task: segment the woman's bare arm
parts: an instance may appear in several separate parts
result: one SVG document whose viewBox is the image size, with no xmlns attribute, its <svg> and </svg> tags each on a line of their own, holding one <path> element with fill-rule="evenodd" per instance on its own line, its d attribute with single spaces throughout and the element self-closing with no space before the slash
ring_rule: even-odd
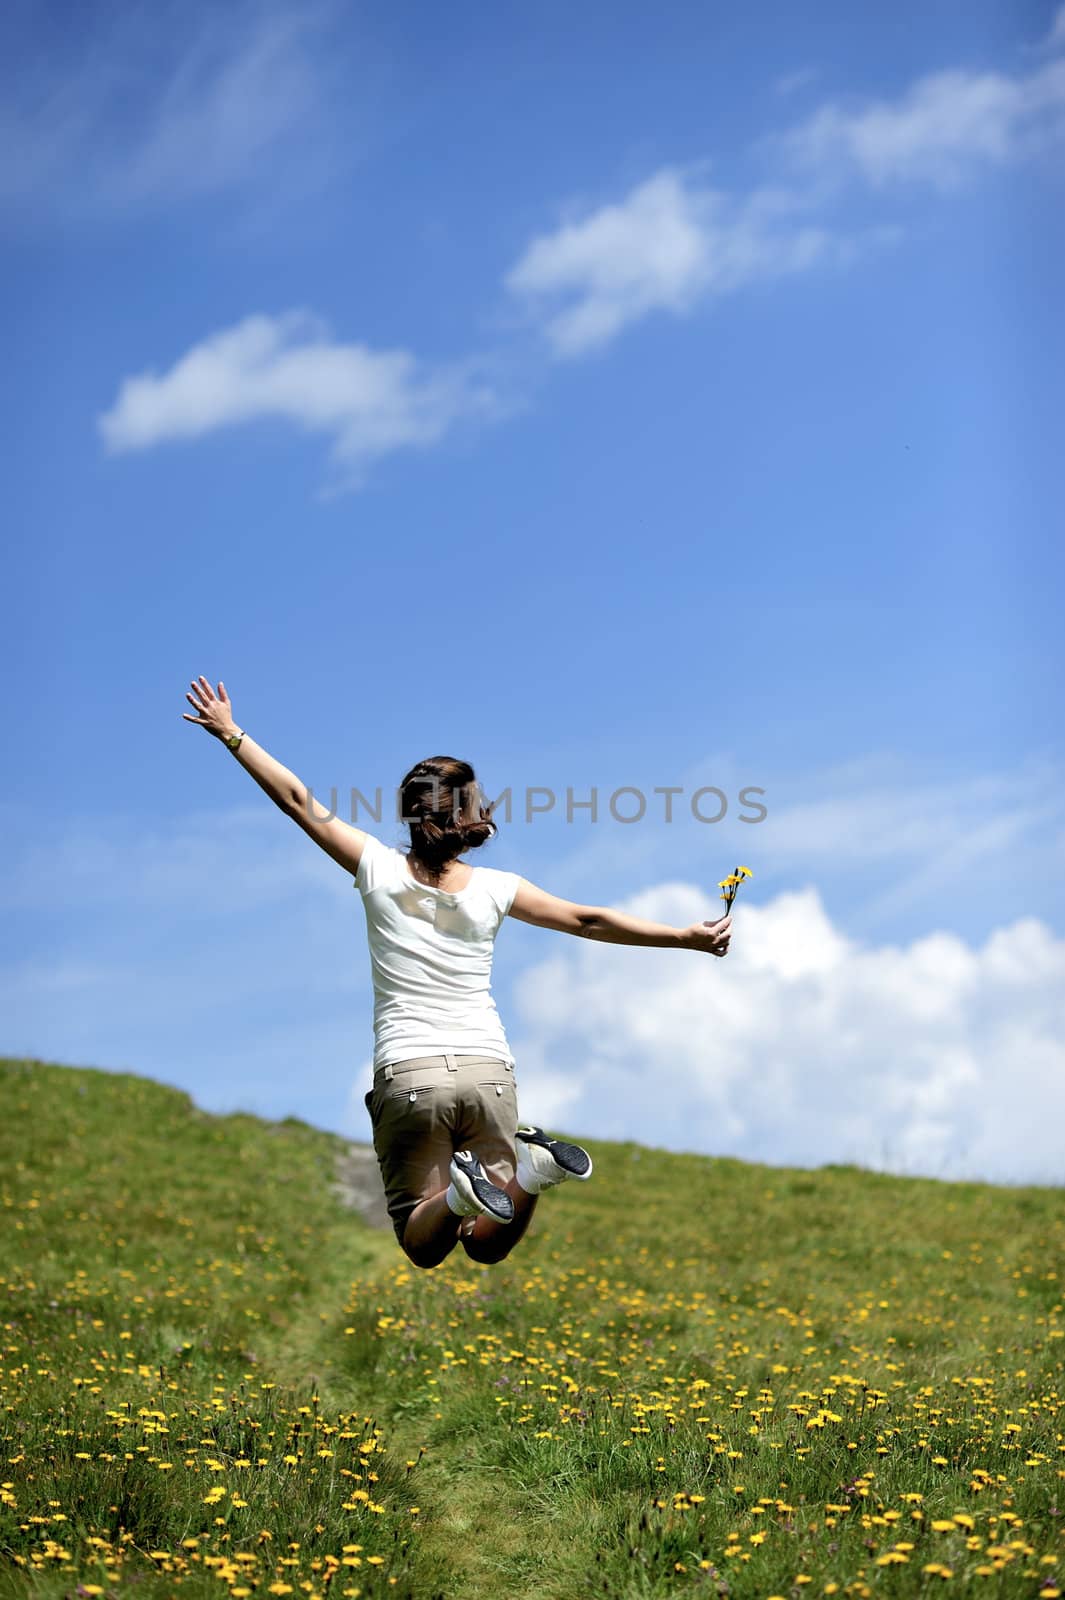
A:
<svg viewBox="0 0 1065 1600">
<path fill-rule="evenodd" d="M 344 823 L 316 801 L 311 801 L 306 786 L 245 732 L 234 757 L 287 816 L 293 820 L 346 871 L 354 875 L 358 867 L 366 835 L 364 831 Z M 202 674 L 186 697 L 199 712 L 199 716 L 182 715 L 222 741 L 238 729 L 224 684 L 219 681 L 217 697 Z"/>
<path fill-rule="evenodd" d="M 698 950 L 724 957 L 729 945 L 731 921 L 729 916 L 681 928 L 637 917 L 606 907 L 582 905 L 553 895 L 522 878 L 508 915 L 529 924 L 608 943 Z"/>
</svg>

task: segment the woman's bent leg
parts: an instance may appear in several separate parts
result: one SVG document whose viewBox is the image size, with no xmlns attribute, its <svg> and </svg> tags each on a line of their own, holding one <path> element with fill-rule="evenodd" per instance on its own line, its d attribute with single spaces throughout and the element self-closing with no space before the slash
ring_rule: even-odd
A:
<svg viewBox="0 0 1065 1600">
<path fill-rule="evenodd" d="M 446 1200 L 453 1143 L 453 1076 L 447 1071 L 445 1056 L 415 1057 L 398 1064 L 391 1078 L 375 1077 L 375 1088 L 365 1097 L 373 1125 L 374 1139 L 389 1212 L 400 1246 L 414 1265 L 427 1268 L 437 1266 L 456 1247 L 460 1217 L 449 1209 Z"/>
<path fill-rule="evenodd" d="M 515 1175 L 504 1186 L 514 1203 L 514 1216 L 512 1221 L 504 1224 L 483 1214 L 475 1218 L 473 1228 L 460 1234 L 461 1242 L 468 1256 L 479 1263 L 490 1264 L 503 1260 L 519 1241 L 526 1230 L 533 1214 L 538 1196 L 529 1194 L 519 1186 Z"/>
<path fill-rule="evenodd" d="M 496 1058 L 460 1057 L 459 1084 L 460 1120 L 456 1135 L 479 1156 L 489 1179 L 510 1194 L 514 1209 L 513 1219 L 505 1224 L 485 1215 L 478 1216 L 471 1227 L 464 1227 L 459 1238 L 469 1258 L 485 1265 L 503 1260 L 523 1237 L 538 1199 L 517 1185 L 514 1143 L 518 1123 L 517 1088 L 512 1069 Z"/>
<path fill-rule="evenodd" d="M 454 1249 L 459 1237 L 459 1225 L 464 1219 L 452 1211 L 446 1202 L 446 1188 L 419 1202 L 409 1214 L 401 1243 L 404 1251 L 415 1265 L 425 1268 L 435 1267 Z"/>
</svg>

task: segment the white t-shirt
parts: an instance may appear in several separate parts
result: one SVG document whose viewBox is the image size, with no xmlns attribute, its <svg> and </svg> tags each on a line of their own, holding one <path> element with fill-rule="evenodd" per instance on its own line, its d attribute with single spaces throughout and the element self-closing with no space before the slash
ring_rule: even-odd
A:
<svg viewBox="0 0 1065 1600">
<path fill-rule="evenodd" d="M 416 1056 L 449 1052 L 483 1054 L 514 1062 L 490 989 L 494 940 L 521 882 L 520 874 L 475 865 L 465 888 L 451 891 L 422 885 L 412 877 L 404 854 L 368 834 L 354 881 L 361 894 L 366 918 L 374 991 L 374 1068 Z"/>
</svg>

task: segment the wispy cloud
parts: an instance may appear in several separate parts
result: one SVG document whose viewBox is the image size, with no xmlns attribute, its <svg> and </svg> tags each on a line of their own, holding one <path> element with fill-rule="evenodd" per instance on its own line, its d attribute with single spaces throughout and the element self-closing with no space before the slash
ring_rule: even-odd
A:
<svg viewBox="0 0 1065 1600">
<path fill-rule="evenodd" d="M 279 316 L 253 315 L 192 347 L 164 374 L 149 372 L 123 380 L 113 406 L 99 418 L 99 428 L 109 451 L 143 450 L 166 441 L 195 438 L 222 427 L 276 417 L 331 438 L 333 457 L 351 481 L 368 462 L 398 449 L 432 444 L 461 418 L 491 413 L 494 403 L 492 388 L 475 377 L 469 365 L 429 371 L 407 350 L 375 351 L 361 344 L 337 342 L 320 320 L 301 310 Z"/>
<path fill-rule="evenodd" d="M 561 804 L 557 820 L 536 823 L 550 840 L 553 891 L 599 903 L 630 893 L 632 884 L 660 882 L 696 870 L 710 884 L 738 861 L 749 863 L 757 875 L 757 897 L 814 882 L 834 916 L 844 917 L 849 931 L 873 940 L 909 937 L 913 926 L 943 925 L 968 938 L 981 937 L 988 926 L 1029 913 L 1056 924 L 1061 902 L 1054 889 L 1065 873 L 1065 772 L 1059 759 L 1032 756 L 999 771 L 942 772 L 932 762 L 884 752 L 826 766 L 764 770 L 746 760 L 740 767 L 726 750 L 718 750 L 667 776 L 682 792 L 669 823 L 652 787 L 663 774 L 625 773 L 648 798 L 647 820 L 637 828 L 614 823 L 605 809 L 606 788 L 600 790 L 601 818 L 597 827 L 579 818 L 567 826 Z M 687 800 L 704 785 L 716 785 L 729 799 L 729 810 L 718 824 L 702 824 L 693 817 Z M 761 786 L 768 816 L 756 824 L 744 823 L 737 797 L 746 782 Z"/>
<path fill-rule="evenodd" d="M 907 770 L 898 762 L 870 759 L 839 770 L 831 768 L 804 784 L 807 794 L 774 810 L 771 825 L 775 848 L 796 859 L 829 858 L 845 861 L 886 859 L 926 864 L 943 857 L 953 843 L 969 851 L 974 837 L 984 828 L 1007 829 L 1012 837 L 1046 825 L 1065 833 L 1065 807 L 1061 799 L 1061 765 L 1050 760 L 1028 761 L 1007 773 L 935 780 Z"/>
<path fill-rule="evenodd" d="M 1054 51 L 1065 48 L 1065 4 L 1060 4 L 1046 34 L 1035 48 L 1044 51 Z"/>
<path fill-rule="evenodd" d="M 869 767 L 868 773 L 824 773 L 817 784 L 818 794 L 775 810 L 765 829 L 766 858 L 785 871 L 845 872 L 862 894 L 860 917 L 866 930 L 900 922 L 904 915 L 918 912 L 924 920 L 937 914 L 937 907 L 949 906 L 956 912 L 982 905 L 984 918 L 1016 912 L 1045 874 L 1053 882 L 1065 861 L 1065 820 L 1059 763 L 1032 759 L 1001 775 L 977 775 L 938 781 Z"/>
<path fill-rule="evenodd" d="M 1065 61 L 1052 61 L 1025 76 L 951 68 L 921 77 L 899 98 L 847 105 L 835 101 L 821 106 L 811 117 L 774 142 L 796 168 L 821 178 L 855 174 L 875 188 L 900 181 L 923 182 L 945 189 L 959 186 L 980 164 L 1004 164 L 1030 156 L 1059 142 L 1065 134 Z M 1065 43 L 1064 27 L 1059 42 Z"/>
<path fill-rule="evenodd" d="M 607 343 L 624 328 L 656 310 L 684 314 L 706 295 L 727 293 L 753 281 L 801 272 L 835 253 L 836 243 L 824 229 L 803 222 L 795 217 L 803 201 L 783 190 L 761 189 L 738 201 L 674 168 L 662 169 L 617 202 L 607 204 L 534 240 L 506 276 L 506 288 L 544 320 L 545 331 L 557 356 L 579 356 Z"/>
<path fill-rule="evenodd" d="M 314 118 L 320 73 L 308 50 L 315 12 L 275 9 L 264 12 L 245 36 L 219 31 L 219 20 L 225 13 L 213 12 L 209 31 L 197 37 L 166 83 L 144 143 L 126 169 L 125 182 L 133 195 L 183 188 L 198 190 L 223 188 L 245 176 L 295 126 Z"/>
<path fill-rule="evenodd" d="M 15 4 L 6 16 L 8 70 L 0 69 L 0 196 L 20 211 L 108 211 L 218 192 L 259 175 L 277 185 L 287 142 L 299 133 L 303 178 L 321 164 L 332 143 L 327 121 L 336 77 L 326 44 L 333 10 L 324 0 L 298 7 L 279 0 L 240 0 L 232 6 L 202 9 L 163 4 L 148 9 L 88 7 L 54 39 L 54 47 L 30 58 L 11 41 L 25 8 Z"/>
<path fill-rule="evenodd" d="M 806 67 L 781 76 L 776 79 L 773 86 L 776 93 L 781 96 L 790 95 L 812 83 L 818 77 L 818 69 L 811 67 Z"/>
<path fill-rule="evenodd" d="M 6 842 L 15 846 L 0 868 L 0 901 L 11 933 L 0 952 L 0 1007 L 7 1053 L 141 1072 L 180 1085 L 213 1110 L 243 1107 L 274 1117 L 296 1112 L 329 1127 L 339 1117 L 352 1062 L 369 1037 L 372 996 L 361 910 L 353 882 L 263 797 L 247 804 L 194 810 L 151 826 L 140 815 L 65 816 L 62 828 L 45 830 L 30 811 L 0 806 Z M 189 752 L 210 755 L 202 734 L 189 729 Z M 173 714 L 177 726 L 182 700 L 177 693 Z"/>
</svg>

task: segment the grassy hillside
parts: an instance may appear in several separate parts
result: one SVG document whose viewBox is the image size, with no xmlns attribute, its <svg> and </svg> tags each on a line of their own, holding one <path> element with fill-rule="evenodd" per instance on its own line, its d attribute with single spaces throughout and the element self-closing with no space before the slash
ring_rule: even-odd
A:
<svg viewBox="0 0 1065 1600">
<path fill-rule="evenodd" d="M 342 1208 L 330 1186 L 343 1140 L 298 1122 L 203 1114 L 184 1093 L 129 1075 L 4 1060 L 0 1065 L 0 1597 L 120 1594 L 464 1597 L 915 1595 L 1057 1596 L 1065 1504 L 1065 1413 L 1062 1408 L 1065 1191 L 897 1179 L 836 1166 L 811 1173 L 592 1142 L 596 1176 L 547 1195 L 510 1262 L 478 1267 L 458 1249 L 432 1273 L 411 1268 L 393 1240 Z"/>
</svg>

